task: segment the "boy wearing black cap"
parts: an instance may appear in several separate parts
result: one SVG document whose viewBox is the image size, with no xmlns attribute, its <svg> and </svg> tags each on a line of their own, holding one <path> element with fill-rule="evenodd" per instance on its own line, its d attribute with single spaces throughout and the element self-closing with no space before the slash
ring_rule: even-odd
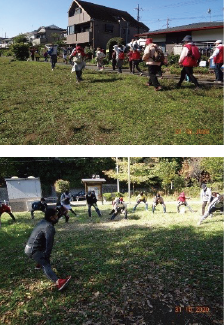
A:
<svg viewBox="0 0 224 326">
<path fill-rule="evenodd" d="M 36 226 L 32 232 L 30 237 L 26 245 L 25 250 L 25 254 L 30 258 L 36 261 L 37 264 L 36 269 L 40 269 L 42 267 L 45 274 L 51 281 L 55 283 L 59 291 L 63 289 L 67 285 L 71 278 L 71 276 L 64 279 L 59 279 L 58 277 L 51 268 L 50 259 L 51 252 L 53 248 L 55 229 L 54 225 L 58 222 L 58 214 L 56 210 L 57 209 L 49 208 L 45 211 L 45 219 L 41 220 Z"/>
</svg>

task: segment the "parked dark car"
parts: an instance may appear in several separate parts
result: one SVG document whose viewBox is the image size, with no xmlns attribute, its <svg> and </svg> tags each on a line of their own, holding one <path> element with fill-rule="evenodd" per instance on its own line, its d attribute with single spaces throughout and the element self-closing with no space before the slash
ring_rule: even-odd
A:
<svg viewBox="0 0 224 326">
<path fill-rule="evenodd" d="M 86 196 L 84 191 L 81 191 L 75 194 L 72 194 L 72 199 L 73 201 L 86 200 Z"/>
</svg>

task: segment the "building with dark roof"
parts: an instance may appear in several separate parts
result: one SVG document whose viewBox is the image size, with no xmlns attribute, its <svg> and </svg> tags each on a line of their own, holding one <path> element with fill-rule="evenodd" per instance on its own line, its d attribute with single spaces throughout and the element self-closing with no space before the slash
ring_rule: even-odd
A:
<svg viewBox="0 0 224 326">
<path fill-rule="evenodd" d="M 68 12 L 68 20 L 67 43 L 71 45 L 80 44 L 90 46 L 94 48 L 98 47 L 105 48 L 108 41 L 114 37 L 122 37 L 126 43 L 130 42 L 136 33 L 143 33 L 148 32 L 149 28 L 147 26 L 133 18 L 130 14 L 125 11 L 118 10 L 113 8 L 109 8 L 101 5 L 97 5 L 89 2 L 74 0 L 71 5 Z"/>
<path fill-rule="evenodd" d="M 37 30 L 34 31 L 30 33 L 26 33 L 27 36 L 29 40 L 30 41 L 35 45 L 47 44 L 61 40 L 65 38 L 66 36 L 66 29 L 63 29 L 55 25 L 51 25 L 49 26 L 42 26 Z"/>
<path fill-rule="evenodd" d="M 223 22 L 200 22 L 202 23 L 197 23 L 164 29 L 157 30 L 144 33 L 140 33 L 135 36 L 143 38 L 149 38 L 147 37 L 153 38 L 153 41 L 161 46 L 166 49 L 167 52 L 171 52 L 174 46 L 181 43 L 181 42 L 186 35 L 191 35 L 194 42 L 197 43 L 209 44 L 213 43 L 218 39 L 223 39 Z"/>
</svg>

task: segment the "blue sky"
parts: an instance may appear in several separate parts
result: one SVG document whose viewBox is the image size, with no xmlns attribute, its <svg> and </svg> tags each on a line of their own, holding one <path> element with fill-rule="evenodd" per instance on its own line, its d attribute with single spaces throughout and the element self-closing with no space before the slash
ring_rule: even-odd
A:
<svg viewBox="0 0 224 326">
<path fill-rule="evenodd" d="M 111 1 L 105 0 L 89 0 L 89 2 L 106 6 L 126 11 L 137 19 L 137 13 L 136 9 L 139 3 L 140 9 L 140 20 L 152 30 L 166 28 L 167 24 L 172 27 L 193 23 L 205 21 L 221 21 L 223 16 L 223 0 L 161 0 L 157 2 L 150 0 L 115 0 Z M 54 24 L 62 28 L 67 28 L 67 12 L 73 0 L 40 0 L 36 1 L 26 0 L 0 0 L 0 37 L 12 37 L 22 33 L 28 32 L 37 29 L 41 26 L 46 26 Z M 211 14 L 208 13 L 208 9 L 211 9 Z"/>
</svg>

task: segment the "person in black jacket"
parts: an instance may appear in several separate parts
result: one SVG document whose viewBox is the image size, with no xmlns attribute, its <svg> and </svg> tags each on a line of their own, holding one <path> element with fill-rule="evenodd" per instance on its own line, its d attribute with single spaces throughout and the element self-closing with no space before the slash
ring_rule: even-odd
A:
<svg viewBox="0 0 224 326">
<path fill-rule="evenodd" d="M 51 281 L 55 283 L 59 291 L 63 289 L 67 284 L 71 278 L 71 276 L 64 279 L 59 279 L 57 275 L 54 272 L 51 267 L 50 261 L 50 257 L 52 250 L 54 241 L 55 229 L 54 225 L 58 222 L 58 214 L 57 210 L 52 208 L 48 208 L 45 212 L 45 219 L 42 219 L 36 226 L 32 232 L 28 241 L 25 248 L 25 253 L 28 257 L 33 259 L 37 264 L 36 269 L 40 268 L 42 267 L 45 274 Z"/>
<path fill-rule="evenodd" d="M 45 212 L 46 208 L 47 210 L 47 205 L 45 199 L 43 198 L 40 199 L 42 200 L 35 202 L 32 203 L 31 218 L 34 219 L 34 211 L 40 211 Z"/>
<path fill-rule="evenodd" d="M 86 194 L 86 198 L 88 206 L 88 213 L 90 218 L 91 216 L 91 207 L 93 206 L 99 217 L 103 216 L 102 215 L 97 205 L 97 199 L 95 193 L 95 191 L 89 191 L 87 195 Z"/>
</svg>

